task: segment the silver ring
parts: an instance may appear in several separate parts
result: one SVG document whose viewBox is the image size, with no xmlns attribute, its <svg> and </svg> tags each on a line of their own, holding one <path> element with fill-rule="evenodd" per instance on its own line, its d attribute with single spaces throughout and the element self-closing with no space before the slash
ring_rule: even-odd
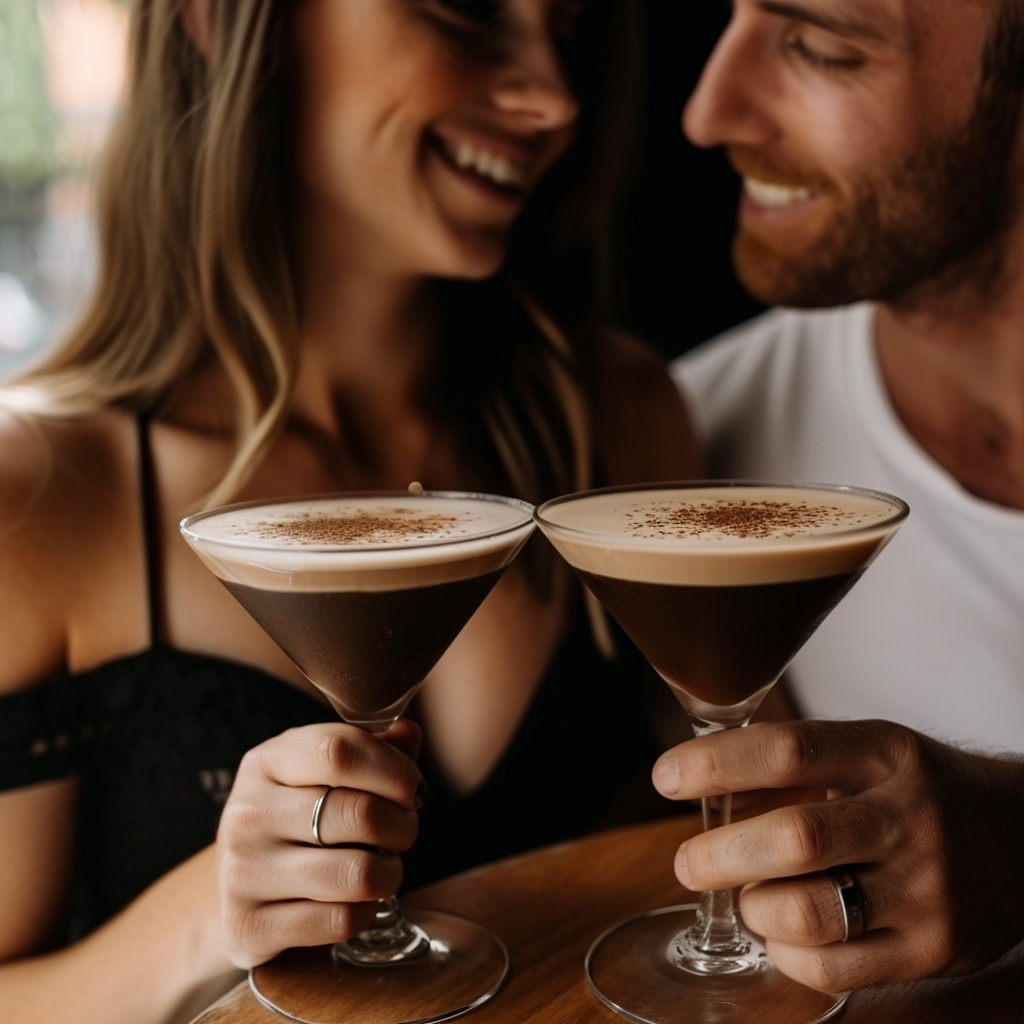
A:
<svg viewBox="0 0 1024 1024">
<path fill-rule="evenodd" d="M 831 868 L 826 872 L 839 897 L 844 921 L 844 935 L 841 941 L 845 943 L 860 938 L 865 932 L 865 909 L 863 895 L 856 881 L 850 871 L 843 867 Z"/>
<path fill-rule="evenodd" d="M 322 811 L 327 797 L 332 790 L 332 787 L 327 786 L 324 791 L 315 802 L 312 813 L 311 826 L 314 839 L 316 845 L 323 847 L 328 846 L 323 841 L 320 835 L 320 820 Z"/>
</svg>

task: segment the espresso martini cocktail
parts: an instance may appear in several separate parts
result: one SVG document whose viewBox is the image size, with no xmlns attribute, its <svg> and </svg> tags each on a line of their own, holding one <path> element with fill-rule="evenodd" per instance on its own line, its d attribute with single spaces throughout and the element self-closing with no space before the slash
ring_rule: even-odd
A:
<svg viewBox="0 0 1024 1024">
<path fill-rule="evenodd" d="M 485 598 L 530 533 L 529 506 L 513 501 L 422 495 L 325 498 L 231 508 L 185 521 L 185 537 L 216 576 L 327 698 L 346 721 L 374 730 L 387 727 L 402 714 L 417 688 Z"/>
<path fill-rule="evenodd" d="M 738 709 L 729 716 L 740 721 L 749 715 L 804 643 L 858 579 L 895 530 L 891 500 L 863 492 L 762 486 L 741 488 L 705 486 L 678 490 L 597 493 L 584 499 L 552 502 L 539 511 L 540 526 L 588 587 L 629 634 L 695 718 L 714 707 L 714 724 L 722 724 L 723 709 Z"/>
<path fill-rule="evenodd" d="M 559 498 L 540 507 L 534 517 L 546 536 L 646 656 L 688 712 L 698 735 L 746 725 L 794 656 L 899 529 L 910 511 L 902 501 L 889 495 L 852 488 L 722 482 L 611 489 Z M 622 1015 L 652 1024 L 764 1021 L 773 1024 L 808 1024 L 830 1018 L 846 999 L 820 994 L 790 981 L 772 966 L 756 938 L 746 933 L 737 917 L 732 893 L 703 893 L 699 906 L 669 908 L 617 925 L 593 946 L 587 960 L 588 979 L 599 998 Z M 728 824 L 731 801 L 725 797 L 723 819 Z M 705 829 L 710 825 L 708 804 L 704 801 Z"/>
<path fill-rule="evenodd" d="M 182 534 L 206 565 L 323 694 L 346 722 L 377 733 L 401 717 L 419 686 L 491 590 L 533 531 L 532 507 L 516 500 L 485 495 L 428 492 L 415 494 L 352 494 L 237 505 L 192 516 L 181 523 Z M 451 1019 L 483 1003 L 497 991 L 508 969 L 507 952 L 487 930 L 452 915 L 417 910 L 406 919 L 393 898 L 384 901 L 372 927 L 355 939 L 335 945 L 330 956 L 295 951 L 249 972 L 253 991 L 265 1006 L 291 1019 L 321 1024 L 400 1024 Z M 296 970 L 304 975 L 301 993 L 293 981 Z"/>
</svg>

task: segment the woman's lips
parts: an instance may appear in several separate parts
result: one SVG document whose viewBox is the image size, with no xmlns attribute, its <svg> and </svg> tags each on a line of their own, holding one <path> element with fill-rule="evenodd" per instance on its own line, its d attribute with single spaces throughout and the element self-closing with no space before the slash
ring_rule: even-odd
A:
<svg viewBox="0 0 1024 1024">
<path fill-rule="evenodd" d="M 524 189 L 528 182 L 528 177 L 525 162 L 517 161 L 494 151 L 494 149 L 482 147 L 467 140 L 454 141 L 438 136 L 443 153 L 458 169 L 471 172 L 502 187 Z"/>
<path fill-rule="evenodd" d="M 472 186 L 477 192 L 499 200 L 505 205 L 521 203 L 531 182 L 531 166 L 535 161 L 526 156 L 521 146 L 501 140 L 489 140 L 477 134 L 432 131 L 429 136 L 431 147 L 449 171 L 465 184 Z"/>
</svg>

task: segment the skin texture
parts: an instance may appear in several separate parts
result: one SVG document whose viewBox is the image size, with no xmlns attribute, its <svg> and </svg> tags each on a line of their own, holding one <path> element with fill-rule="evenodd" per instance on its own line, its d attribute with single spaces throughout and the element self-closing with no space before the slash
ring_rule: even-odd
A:
<svg viewBox="0 0 1024 1024">
<path fill-rule="evenodd" d="M 963 753 L 889 723 L 764 725 L 695 741 L 667 752 L 654 771 L 660 792 L 679 800 L 743 790 L 774 790 L 802 802 L 696 838 L 682 848 L 675 867 L 681 881 L 696 888 L 742 886 L 741 909 L 750 926 L 768 936 L 770 953 L 784 973 L 827 991 L 976 969 L 1019 941 L 1024 885 L 1020 763 Z M 796 282 L 821 281 L 822 253 L 840 244 L 858 188 L 961 134 L 977 108 L 984 45 L 996 10 L 995 4 L 917 0 L 806 0 L 792 6 L 760 0 L 736 0 L 733 18 L 684 114 L 684 130 L 701 146 L 727 145 L 739 171 L 770 184 L 800 188 L 783 207 L 757 201 L 757 186 L 742 199 L 735 253 L 747 287 L 768 301 L 814 302 L 791 290 Z M 928 453 L 972 493 L 1011 508 L 1024 508 L 1024 358 L 1019 325 L 1024 315 L 1023 221 L 1018 212 L 1022 135 L 1017 114 L 1005 146 L 979 150 L 979 162 L 1004 160 L 991 180 L 1014 183 L 1000 201 L 999 226 L 968 262 L 951 259 L 893 290 L 851 271 L 843 300 L 880 299 L 876 343 L 885 384 L 904 425 Z M 868 933 L 843 946 L 838 899 L 820 871 L 851 864 L 866 897 Z M 902 243 L 921 267 L 927 267 L 934 229 L 907 216 Z"/>
<path fill-rule="evenodd" d="M 574 131 L 576 104 L 562 76 L 557 42 L 571 27 L 574 6 L 557 0 L 508 0 L 498 46 L 486 61 L 467 59 L 469 28 L 452 25 L 453 9 L 435 0 L 304 0 L 296 16 L 300 62 L 297 224 L 303 334 L 298 380 L 286 429 L 237 499 L 343 490 L 404 489 L 414 479 L 433 489 L 467 489 L 476 481 L 421 401 L 438 349 L 438 320 L 424 275 L 485 276 L 500 266 L 504 237 L 532 187 L 564 150 Z M 231 970 L 261 962 L 287 947 L 349 937 L 367 924 L 373 899 L 393 892 L 402 879 L 399 856 L 416 838 L 419 729 L 409 722 L 373 738 L 339 723 L 289 731 L 246 755 L 225 808 L 217 842 L 161 879 L 111 922 L 72 947 L 47 953 L 65 918 L 75 834 L 75 781 L 70 779 L 0 795 L 0 1019 L 19 1022 L 139 1024 L 192 1017 Z M 0 413 L 0 693 L 27 689 L 62 668 L 76 674 L 149 646 L 134 419 L 107 411 L 84 420 L 35 426 Z M 434 755 L 455 786 L 468 792 L 485 780 L 510 741 L 566 628 L 567 594 L 541 604 L 516 572 L 507 574 L 423 687 L 421 715 Z M 174 407 L 153 425 L 152 444 L 159 494 L 166 644 L 255 666 L 309 691 L 299 673 L 187 548 L 176 526 L 226 470 L 232 455 L 229 392 L 216 371 L 188 381 Z M 612 482 L 686 478 L 698 469 L 685 413 L 660 359 L 638 341 L 614 336 L 600 367 L 597 421 L 617 424 L 615 436 L 596 439 Z M 476 144 L 518 162 L 525 188 L 500 192 L 451 169 L 432 147 L 440 134 L 476 138 Z M 325 786 L 335 787 L 321 817 L 326 840 L 360 848 L 321 850 L 309 843 L 310 810 Z M 208 49 L 205 8 L 201 1 L 185 10 L 194 37 Z"/>
<path fill-rule="evenodd" d="M 679 849 L 674 867 L 681 883 L 696 890 L 741 887 L 740 910 L 748 927 L 767 938 L 769 955 L 784 973 L 818 990 L 833 992 L 939 974 L 967 972 L 981 967 L 1024 938 L 1024 890 L 1020 884 L 1019 857 L 1024 838 L 1018 815 L 1007 814 L 1007 806 L 1019 802 L 1024 765 L 964 753 L 887 722 L 836 723 L 804 722 L 763 724 L 691 741 L 662 756 L 654 768 L 655 785 L 663 795 L 678 800 L 763 789 L 787 790 L 792 804 L 694 838 Z M 844 945 L 842 916 L 834 888 L 822 872 L 829 867 L 853 864 L 866 907 L 866 935 Z"/>
<path fill-rule="evenodd" d="M 217 836 L 223 930 L 232 961 L 242 967 L 255 966 L 290 946 L 330 943 L 340 934 L 355 935 L 369 924 L 375 909 L 372 901 L 395 893 L 402 879 L 400 856 L 415 841 L 418 825 L 415 811 L 422 805 L 415 791 L 421 777 L 415 763 L 421 735 L 413 722 L 396 723 L 383 742 L 345 724 L 292 729 L 254 749 L 244 758 Z M 346 843 L 364 846 L 339 856 L 337 851 L 307 847 L 308 811 L 326 786 L 334 786 L 321 810 L 321 836 L 325 844 Z M 388 851 L 387 855 L 371 852 L 370 847 Z"/>
</svg>

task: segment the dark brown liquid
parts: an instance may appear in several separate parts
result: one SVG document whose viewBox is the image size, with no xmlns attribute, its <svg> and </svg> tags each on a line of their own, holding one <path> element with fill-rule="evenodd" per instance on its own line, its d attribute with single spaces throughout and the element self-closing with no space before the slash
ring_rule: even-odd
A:
<svg viewBox="0 0 1024 1024">
<path fill-rule="evenodd" d="M 499 571 L 468 579 L 406 590 L 341 592 L 273 591 L 225 582 L 225 586 L 305 674 L 327 694 L 341 714 L 354 720 L 368 719 L 400 702 L 429 673 L 502 575 Z"/>
<path fill-rule="evenodd" d="M 664 678 L 702 702 L 721 707 L 738 705 L 774 682 L 811 635 L 860 577 L 858 573 L 786 583 L 739 586 L 679 586 L 634 582 L 579 572 L 582 579 Z"/>
</svg>

